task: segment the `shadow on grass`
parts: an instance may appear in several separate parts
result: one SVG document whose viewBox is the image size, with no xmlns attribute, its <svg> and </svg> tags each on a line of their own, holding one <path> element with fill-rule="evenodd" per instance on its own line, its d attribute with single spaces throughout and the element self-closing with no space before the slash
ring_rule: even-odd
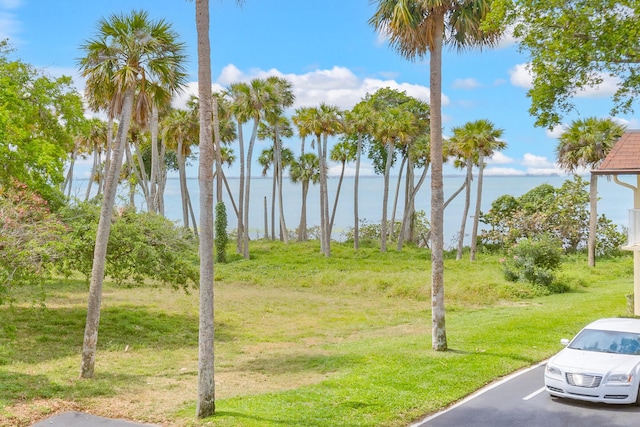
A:
<svg viewBox="0 0 640 427">
<path fill-rule="evenodd" d="M 33 308 L 5 307 L 0 309 L 0 366 L 18 362 L 35 364 L 81 353 L 86 317 L 86 309 L 74 308 Z M 134 345 L 139 348 L 177 349 L 187 347 L 198 347 L 198 321 L 197 316 L 170 314 L 149 310 L 145 307 L 131 306 L 119 306 L 102 310 L 99 332 L 98 350 L 123 349 L 128 345 Z M 231 341 L 233 337 L 232 327 L 224 324 L 216 324 L 216 341 Z"/>
<path fill-rule="evenodd" d="M 50 381 L 45 375 L 31 375 L 9 371 L 0 371 L 0 403 L 19 400 L 59 398 L 64 399 L 70 399 L 79 397 L 114 396 L 121 392 L 122 384 L 132 385 L 143 384 L 145 380 L 142 376 L 102 373 L 91 380 L 83 380 L 79 379 L 62 384 Z"/>
<path fill-rule="evenodd" d="M 289 373 L 304 372 L 317 372 L 322 374 L 336 371 L 348 366 L 356 366 L 362 358 L 353 356 L 337 355 L 298 354 L 296 355 L 287 355 L 268 357 L 260 357 L 237 365 L 233 370 L 237 371 L 266 372 L 272 375 L 280 375 Z"/>
</svg>

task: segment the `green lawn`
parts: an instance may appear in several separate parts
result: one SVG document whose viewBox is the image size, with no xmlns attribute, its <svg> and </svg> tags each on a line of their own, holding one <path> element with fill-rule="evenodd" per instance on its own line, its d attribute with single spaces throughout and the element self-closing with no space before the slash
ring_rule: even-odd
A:
<svg viewBox="0 0 640 427">
<path fill-rule="evenodd" d="M 570 337 L 586 323 L 602 316 L 630 316 L 626 298 L 633 288 L 633 260 L 631 256 L 600 261 L 595 268 L 587 268 L 585 256 L 568 259 L 558 277 L 571 288 L 571 292 L 550 296 L 525 284 L 504 281 L 499 256 L 480 254 L 478 262 L 445 260 L 448 352 L 431 351 L 430 260 L 427 250 L 412 248 L 380 254 L 378 249 L 364 248 L 357 252 L 347 245 L 334 244 L 331 259 L 321 255 L 318 244 L 291 244 L 252 242 L 250 262 L 233 255 L 229 264 L 216 265 L 216 417 L 199 421 L 194 418 L 197 381 L 198 294 L 155 287 L 117 288 L 107 282 L 104 293 L 95 380 L 79 380 L 80 356 L 86 311 L 87 285 L 81 280 L 61 280 L 47 284 L 46 308 L 20 302 L 0 308 L 0 425 L 25 426 L 57 411 L 76 410 L 107 416 L 178 426 L 405 426 L 427 414 L 447 406 L 497 378 L 544 360 L 560 348 L 559 338 Z M 28 300 L 29 289 L 22 289 L 23 299 Z"/>
</svg>

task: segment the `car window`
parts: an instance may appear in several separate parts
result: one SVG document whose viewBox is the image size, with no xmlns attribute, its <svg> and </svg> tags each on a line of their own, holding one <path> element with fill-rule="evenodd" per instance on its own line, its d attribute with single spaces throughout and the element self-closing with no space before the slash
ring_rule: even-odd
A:
<svg viewBox="0 0 640 427">
<path fill-rule="evenodd" d="M 588 351 L 615 353 L 620 354 L 640 355 L 640 335 L 631 333 L 612 331 L 593 330 L 585 329 L 570 343 L 569 348 Z"/>
</svg>

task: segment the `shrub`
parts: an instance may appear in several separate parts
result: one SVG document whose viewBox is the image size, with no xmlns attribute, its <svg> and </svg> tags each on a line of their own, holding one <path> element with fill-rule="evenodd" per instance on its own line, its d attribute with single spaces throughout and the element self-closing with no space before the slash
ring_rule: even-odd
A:
<svg viewBox="0 0 640 427">
<path fill-rule="evenodd" d="M 513 282 L 522 281 L 535 285 L 542 285 L 552 291 L 557 291 L 562 289 L 553 287 L 555 278 L 555 272 L 560 266 L 562 254 L 562 248 L 560 243 L 557 239 L 547 235 L 543 235 L 540 237 L 531 239 L 527 238 L 519 240 L 517 244 L 512 247 L 507 258 L 504 262 L 504 274 L 506 279 Z"/>
<path fill-rule="evenodd" d="M 223 202 L 217 202 L 215 209 L 215 242 L 216 262 L 224 263 L 227 261 L 226 252 L 229 238 L 226 231 L 227 225 L 227 215 L 225 206 Z"/>
<path fill-rule="evenodd" d="M 186 288 L 189 283 L 196 285 L 200 282 L 197 258 L 197 242 L 190 230 L 177 225 L 159 215 L 135 211 L 131 208 L 120 208 L 113 216 L 108 246 L 105 273 L 119 284 L 141 284 L 145 278 L 151 278 L 173 286 Z M 100 210 L 96 202 L 84 202 L 67 208 L 61 211 L 64 220 L 69 228 L 68 236 L 70 240 L 66 247 L 64 261 L 60 266 L 60 270 L 67 275 L 76 270 L 89 278 L 91 273 L 96 233 Z"/>
</svg>

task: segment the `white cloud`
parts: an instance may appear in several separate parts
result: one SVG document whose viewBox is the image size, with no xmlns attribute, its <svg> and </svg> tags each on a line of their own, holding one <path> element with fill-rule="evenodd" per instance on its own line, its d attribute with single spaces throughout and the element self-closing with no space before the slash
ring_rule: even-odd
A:
<svg viewBox="0 0 640 427">
<path fill-rule="evenodd" d="M 545 132 L 548 137 L 556 139 L 560 138 L 560 137 L 567 129 L 567 125 L 563 124 L 561 124 L 553 127 L 550 131 L 548 128 Z"/>
<path fill-rule="evenodd" d="M 522 176 L 526 174 L 524 171 L 513 168 L 508 168 L 495 167 L 491 168 L 486 168 L 484 171 L 484 175 L 489 176 Z"/>
<path fill-rule="evenodd" d="M 463 79 L 455 79 L 452 86 L 455 89 L 461 89 L 468 90 L 477 88 L 481 86 L 480 84 L 476 79 L 472 78 L 465 78 Z"/>
<path fill-rule="evenodd" d="M 510 70 L 509 69 L 510 81 L 514 86 L 523 88 L 528 89 L 532 88 L 532 83 L 533 79 L 531 74 L 528 69 L 528 64 L 518 64 Z"/>
<path fill-rule="evenodd" d="M 604 74 L 600 74 L 601 83 L 595 87 L 585 87 L 575 93 L 575 97 L 580 98 L 600 98 L 612 96 L 618 88 L 621 80 L 617 77 Z M 517 87 L 521 87 L 527 89 L 531 89 L 533 86 L 533 76 L 529 69 L 529 64 L 517 64 L 516 66 L 509 70 L 510 80 L 511 84 Z"/>
<path fill-rule="evenodd" d="M 522 165 L 530 168 L 537 169 L 552 168 L 554 167 L 553 163 L 543 156 L 540 156 L 529 153 L 525 153 L 523 158 Z"/>
<path fill-rule="evenodd" d="M 409 95 L 428 102 L 429 98 L 429 88 L 415 84 L 397 82 L 395 79 L 381 79 L 368 77 L 364 78 L 357 76 L 348 68 L 335 66 L 330 69 L 318 69 L 302 74 L 286 74 L 276 69 L 265 70 L 253 69 L 246 72 L 239 70 L 235 65 L 231 64 L 224 67 L 216 83 L 226 86 L 232 83 L 242 81 L 249 81 L 255 78 L 263 78 L 273 75 L 286 78 L 292 83 L 296 100 L 293 108 L 304 106 L 315 106 L 323 102 L 331 105 L 335 105 L 343 109 L 350 109 L 368 93 L 373 93 L 379 89 L 387 87 L 405 92 Z M 442 100 L 443 105 L 448 105 L 451 101 L 443 93 Z"/>
<path fill-rule="evenodd" d="M 600 77 L 602 79 L 602 83 L 595 87 L 586 87 L 576 93 L 576 97 L 585 98 L 598 98 L 609 97 L 613 95 L 616 91 L 621 80 L 617 77 L 602 74 Z"/>
<path fill-rule="evenodd" d="M 486 160 L 487 164 L 506 164 L 513 163 L 514 159 L 507 156 L 501 152 L 495 152 L 491 157 Z"/>
</svg>

